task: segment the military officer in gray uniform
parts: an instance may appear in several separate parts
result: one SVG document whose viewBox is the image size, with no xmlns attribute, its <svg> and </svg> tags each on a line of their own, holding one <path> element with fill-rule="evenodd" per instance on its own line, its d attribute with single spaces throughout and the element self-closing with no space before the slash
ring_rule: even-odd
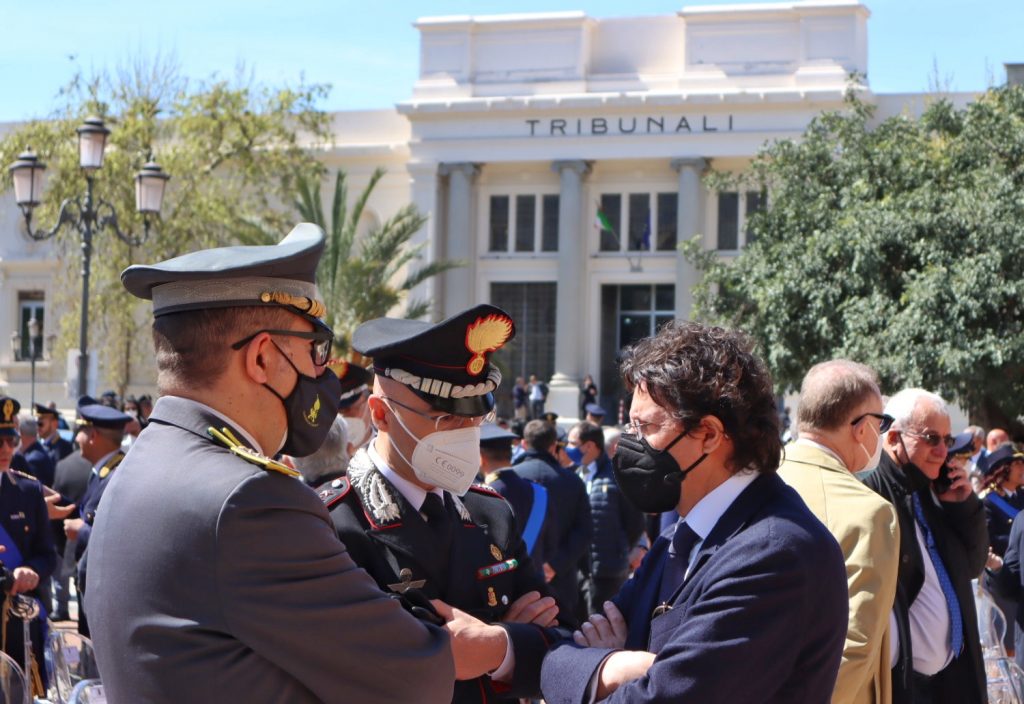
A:
<svg viewBox="0 0 1024 704">
<path fill-rule="evenodd" d="M 91 534 L 89 586 L 86 598 L 98 662 L 108 702 L 217 702 L 449 702 L 455 675 L 449 637 L 442 628 L 422 622 L 357 567 L 336 534 L 321 500 L 291 469 L 270 459 L 280 452 L 300 457 L 316 451 L 337 412 L 338 378 L 325 369 L 334 335 L 320 320 L 325 311 L 315 285 L 315 271 L 324 247 L 324 233 L 312 224 L 300 224 L 277 246 L 235 246 L 192 253 L 150 266 L 131 266 L 121 277 L 131 294 L 154 301 L 153 332 L 160 394 L 145 432 L 141 434 L 107 488 Z M 109 501 L 117 511 L 102 510 Z"/>
<path fill-rule="evenodd" d="M 435 325 L 426 322 L 383 318 L 365 323 L 353 333 L 353 348 L 372 359 L 376 376 L 369 404 L 371 419 L 378 432 L 373 442 L 351 459 L 346 480 L 327 483 L 320 490 L 340 537 L 356 562 L 384 589 L 408 595 L 418 593 L 433 601 L 458 635 L 461 621 L 487 624 L 468 650 L 460 650 L 457 635 L 454 650 L 459 679 L 452 702 L 483 702 L 539 695 L 540 664 L 549 645 L 570 632 L 557 626 L 557 607 L 529 556 L 508 503 L 491 488 L 474 484 L 480 465 L 480 425 L 494 408 L 493 392 L 502 378 L 488 357 L 514 336 L 514 324 L 504 310 L 481 304 Z"/>
</svg>

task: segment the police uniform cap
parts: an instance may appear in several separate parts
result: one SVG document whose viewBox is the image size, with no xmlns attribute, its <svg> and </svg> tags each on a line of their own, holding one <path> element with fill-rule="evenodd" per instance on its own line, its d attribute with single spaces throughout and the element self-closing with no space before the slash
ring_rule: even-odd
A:
<svg viewBox="0 0 1024 704">
<path fill-rule="evenodd" d="M 556 412 L 546 412 L 540 417 L 545 421 L 552 424 L 556 423 L 559 416 Z"/>
<path fill-rule="evenodd" d="M 438 411 L 470 417 L 485 415 L 494 408 L 493 392 L 501 382 L 501 372 L 490 361 L 490 355 L 514 337 L 515 327 L 511 317 L 500 308 L 482 303 L 434 325 L 425 321 L 391 318 L 380 318 L 363 323 L 352 334 L 352 347 L 363 355 L 373 358 L 373 368 L 377 375 L 404 384 Z"/>
<path fill-rule="evenodd" d="M 56 418 L 60 418 L 60 414 L 57 410 L 36 402 L 33 406 L 34 415 L 39 416 L 48 415 Z"/>
<path fill-rule="evenodd" d="M 973 450 L 974 434 L 969 431 L 965 431 L 955 436 L 953 444 L 947 452 L 947 457 L 951 458 L 955 456 L 967 454 L 973 454 Z"/>
<path fill-rule="evenodd" d="M 349 407 L 355 403 L 372 382 L 373 374 L 370 370 L 346 360 L 330 360 L 326 366 L 335 373 L 341 383 L 339 410 Z"/>
<path fill-rule="evenodd" d="M 253 306 L 283 306 L 325 328 L 320 320 L 326 311 L 315 284 L 316 269 L 325 246 L 323 230 L 311 223 L 300 223 L 278 245 L 258 246 L 230 246 L 192 252 L 153 265 L 132 265 L 121 273 L 122 283 L 128 291 L 139 298 L 153 300 L 154 317 L 185 311 L 212 308 Z"/>
<path fill-rule="evenodd" d="M 0 396 L 0 436 L 11 436 L 20 437 L 18 415 L 21 407 L 19 402 L 15 399 L 5 396 Z"/>
<path fill-rule="evenodd" d="M 515 434 L 501 427 L 494 423 L 485 423 L 480 426 L 481 430 L 480 442 L 482 446 L 492 443 L 507 443 L 518 438 Z"/>
<path fill-rule="evenodd" d="M 126 424 L 133 418 L 113 407 L 103 404 L 89 396 L 81 396 L 77 404 L 78 418 L 77 423 L 81 426 L 91 426 L 103 428 L 123 429 Z"/>
<path fill-rule="evenodd" d="M 987 456 L 987 464 L 984 473 L 988 477 L 1004 466 L 1017 459 L 1024 459 L 1024 454 L 1017 450 L 1009 443 L 998 448 Z"/>
<path fill-rule="evenodd" d="M 606 415 L 606 411 L 602 407 L 595 403 L 589 403 L 585 405 L 585 409 L 586 413 L 596 417 L 602 417 Z"/>
</svg>

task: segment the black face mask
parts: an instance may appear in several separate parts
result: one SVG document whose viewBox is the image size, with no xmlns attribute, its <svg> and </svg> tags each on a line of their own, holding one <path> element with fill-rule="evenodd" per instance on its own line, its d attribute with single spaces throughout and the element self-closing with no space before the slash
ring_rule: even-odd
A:
<svg viewBox="0 0 1024 704">
<path fill-rule="evenodd" d="M 280 452 L 296 457 L 306 457 L 316 452 L 326 439 L 338 410 L 338 405 L 341 393 L 341 384 L 334 372 L 327 368 L 319 377 L 306 376 L 296 368 L 289 357 L 275 342 L 275 346 L 288 362 L 298 376 L 295 387 L 287 397 L 282 396 L 268 384 L 263 385 L 280 399 L 284 407 L 287 419 L 288 429 L 287 438 Z"/>
<path fill-rule="evenodd" d="M 707 457 L 707 453 L 702 454 L 694 463 L 682 470 L 668 451 L 687 434 L 684 430 L 665 449 L 659 450 L 652 448 L 644 438 L 631 434 L 622 434 L 613 461 L 613 468 L 617 483 L 626 498 L 644 513 L 659 513 L 675 509 L 679 501 L 681 484 L 687 474 L 697 466 Z"/>
</svg>

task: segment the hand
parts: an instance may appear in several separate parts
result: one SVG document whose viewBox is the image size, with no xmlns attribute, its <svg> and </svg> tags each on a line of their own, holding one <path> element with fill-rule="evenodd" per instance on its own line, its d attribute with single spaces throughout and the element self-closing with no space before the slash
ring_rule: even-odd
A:
<svg viewBox="0 0 1024 704">
<path fill-rule="evenodd" d="M 440 600 L 432 600 L 431 604 L 446 621 L 445 627 L 450 636 L 457 680 L 473 679 L 495 670 L 502 664 L 509 646 L 509 641 L 502 627 L 487 624 L 460 610 L 454 608 Z"/>
<path fill-rule="evenodd" d="M 990 547 L 986 563 L 986 568 L 994 572 L 1000 570 L 1003 565 L 1003 559 L 994 553 Z"/>
<path fill-rule="evenodd" d="M 77 539 L 79 532 L 84 524 L 84 520 L 80 518 L 74 519 L 64 519 L 64 529 L 66 537 L 70 540 L 74 540 Z"/>
<path fill-rule="evenodd" d="M 39 576 L 35 571 L 28 567 L 18 567 L 13 570 L 12 574 L 14 579 L 14 583 L 9 591 L 13 595 L 30 591 L 38 585 L 39 581 Z"/>
<path fill-rule="evenodd" d="M 582 624 L 581 629 L 574 632 L 573 637 L 576 644 L 585 647 L 595 647 L 621 649 L 625 644 L 628 631 L 624 618 L 613 602 L 607 601 L 603 605 L 604 615 L 598 614 L 591 615 L 588 621 Z"/>
<path fill-rule="evenodd" d="M 58 503 L 62 497 L 59 493 L 54 492 L 46 495 L 44 499 L 46 503 L 48 516 L 51 520 L 61 520 L 67 518 L 76 508 L 75 504 L 70 504 L 66 506 L 59 506 Z"/>
<path fill-rule="evenodd" d="M 544 577 L 546 583 L 550 582 L 556 576 L 556 572 L 552 566 L 548 563 L 546 561 L 543 565 L 543 569 Z"/>
<path fill-rule="evenodd" d="M 967 476 L 965 468 L 951 468 L 948 476 L 951 482 L 951 487 L 946 491 L 936 496 L 941 502 L 964 502 L 973 492 L 973 490 Z"/>
<path fill-rule="evenodd" d="M 603 663 L 599 673 L 599 684 L 596 696 L 597 701 L 606 698 L 622 685 L 645 676 L 656 656 L 654 653 L 643 651 L 620 651 L 613 652 Z"/>
<path fill-rule="evenodd" d="M 628 559 L 630 571 L 636 571 L 639 567 L 641 563 L 648 551 L 646 546 L 638 545 L 633 547 L 629 554 Z"/>
<path fill-rule="evenodd" d="M 512 603 L 502 619 L 504 623 L 530 623 L 545 627 L 555 625 L 559 609 L 555 599 L 549 596 L 542 597 L 538 591 L 531 591 L 521 596 Z"/>
</svg>

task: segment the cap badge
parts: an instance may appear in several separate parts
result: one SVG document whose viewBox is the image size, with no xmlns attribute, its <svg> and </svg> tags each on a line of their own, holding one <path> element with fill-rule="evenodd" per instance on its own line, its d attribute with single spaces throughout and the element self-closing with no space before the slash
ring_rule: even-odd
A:
<svg viewBox="0 0 1024 704">
<path fill-rule="evenodd" d="M 486 364 L 485 353 L 494 351 L 502 347 L 512 334 L 513 326 L 512 321 L 507 316 L 492 314 L 485 317 L 479 318 L 467 327 L 465 342 L 465 346 L 473 355 L 467 364 L 466 369 L 470 375 L 477 376 L 483 371 Z"/>
<path fill-rule="evenodd" d="M 321 406 L 321 404 L 318 394 L 311 408 L 308 413 L 306 413 L 304 417 L 311 426 L 316 427 L 318 423 L 318 418 Z"/>
<path fill-rule="evenodd" d="M 3 408 L 3 414 L 4 422 L 10 422 L 14 413 L 14 401 L 8 398 L 4 403 Z"/>
</svg>

